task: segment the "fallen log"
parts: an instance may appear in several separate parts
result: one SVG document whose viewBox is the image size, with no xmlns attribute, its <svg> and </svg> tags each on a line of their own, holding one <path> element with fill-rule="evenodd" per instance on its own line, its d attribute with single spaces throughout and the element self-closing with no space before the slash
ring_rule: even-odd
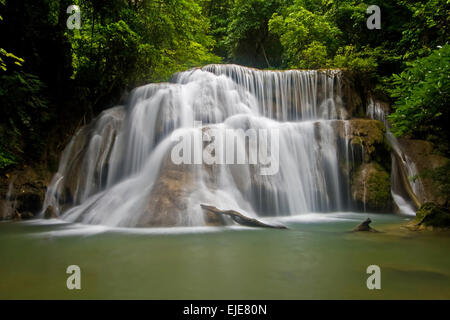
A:
<svg viewBox="0 0 450 320">
<path fill-rule="evenodd" d="M 287 229 L 287 227 L 283 225 L 272 225 L 264 223 L 258 220 L 253 218 L 247 217 L 238 212 L 234 210 L 221 210 L 213 206 L 201 204 L 202 209 L 214 214 L 219 215 L 226 215 L 230 217 L 237 223 L 245 226 L 254 227 L 272 228 L 279 229 Z"/>
</svg>

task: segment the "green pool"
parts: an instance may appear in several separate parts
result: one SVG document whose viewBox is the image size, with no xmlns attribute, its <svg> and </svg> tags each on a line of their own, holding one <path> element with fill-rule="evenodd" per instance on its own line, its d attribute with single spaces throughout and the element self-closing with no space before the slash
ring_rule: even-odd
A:
<svg viewBox="0 0 450 320">
<path fill-rule="evenodd" d="M 404 216 L 349 213 L 299 215 L 281 220 L 290 230 L 254 229 L 240 227 L 220 228 L 118 229 L 110 229 L 98 226 L 85 226 L 52 221 L 0 222 L 0 299 L 259 299 L 450 299 L 450 237 L 449 233 L 411 232 L 400 228 L 409 218 Z M 81 269 L 81 290 L 68 290 L 66 268 L 70 265 L 78 265 Z M 381 290 L 368 290 L 366 267 L 377 264 L 381 269 Z M 378 233 L 353 233 L 349 231 L 369 215 L 373 227 L 384 232 Z"/>
</svg>

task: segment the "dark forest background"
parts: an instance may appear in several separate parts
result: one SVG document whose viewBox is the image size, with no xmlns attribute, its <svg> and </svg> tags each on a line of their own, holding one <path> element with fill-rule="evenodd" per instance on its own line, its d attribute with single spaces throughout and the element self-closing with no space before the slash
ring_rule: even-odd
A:
<svg viewBox="0 0 450 320">
<path fill-rule="evenodd" d="M 103 110 L 120 102 L 132 88 L 150 82 L 167 81 L 173 73 L 211 63 L 233 63 L 264 69 L 313 68 L 342 68 L 392 103 L 393 109 L 390 119 L 395 135 L 431 140 L 445 156 L 449 156 L 449 143 L 450 47 L 449 43 L 450 0 L 374 0 L 367 2 L 352 0 L 75 0 L 0 0 L 0 170 L 4 172 L 24 163 L 41 162 L 56 171 L 55 153 L 59 153 L 77 128 L 90 120 Z M 76 4 L 81 8 L 81 29 L 69 30 L 66 25 L 68 6 Z M 366 25 L 368 6 L 376 4 L 381 8 L 381 29 L 369 30 Z"/>
</svg>

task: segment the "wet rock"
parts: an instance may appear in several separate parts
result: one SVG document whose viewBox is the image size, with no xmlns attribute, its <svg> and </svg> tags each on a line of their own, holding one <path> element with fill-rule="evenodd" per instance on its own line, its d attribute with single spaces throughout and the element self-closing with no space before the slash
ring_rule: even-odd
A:
<svg viewBox="0 0 450 320">
<path fill-rule="evenodd" d="M 41 210 L 43 201 L 43 198 L 41 194 L 34 193 L 30 192 L 24 192 L 17 195 L 17 211 L 25 213 L 25 212 L 29 212 L 33 214 L 37 214 Z"/>
<path fill-rule="evenodd" d="M 22 212 L 16 211 L 13 216 L 13 219 L 16 220 L 29 220 L 34 218 L 35 216 L 34 214 L 28 211 Z"/>
<path fill-rule="evenodd" d="M 110 166 L 110 157 L 125 116 L 125 112 L 123 107 L 114 107 L 103 112 L 93 121 L 89 124 L 80 128 L 66 147 L 62 155 L 61 161 L 64 165 L 59 169 L 63 171 L 58 173 L 60 179 L 57 184 L 56 193 L 57 200 L 60 207 L 66 210 L 79 203 L 81 190 L 89 196 L 94 194 L 101 190 L 105 186 Z"/>
<path fill-rule="evenodd" d="M 14 211 L 14 205 L 15 207 L 14 201 L 11 201 L 7 199 L 0 199 L 0 221 L 3 220 L 8 220 L 13 219 Z"/>
<path fill-rule="evenodd" d="M 443 207 L 441 207 L 434 203 L 428 202 L 420 207 L 416 214 L 416 218 L 410 222 L 407 226 L 410 229 L 415 230 L 432 229 L 436 228 L 441 229 L 450 229 L 450 211 Z"/>
<path fill-rule="evenodd" d="M 362 97 L 361 99 L 362 93 L 362 88 L 360 88 L 356 80 L 355 82 L 355 77 L 349 72 L 343 72 L 342 91 L 342 98 L 348 112 L 352 116 L 364 116 L 364 105 Z"/>
<path fill-rule="evenodd" d="M 383 212 L 391 212 L 393 207 L 391 192 L 390 176 L 388 172 L 378 164 L 374 162 L 362 164 L 356 171 L 351 182 L 351 187 L 352 197 L 360 211 Z"/>
<path fill-rule="evenodd" d="M 44 217 L 47 219 L 53 219 L 57 218 L 57 215 L 55 210 L 52 206 L 48 206 L 45 211 L 44 213 Z"/>
<path fill-rule="evenodd" d="M 422 185 L 421 191 L 416 195 L 420 203 L 423 204 L 427 202 L 431 202 L 435 203 L 439 206 L 445 206 L 448 199 L 448 195 L 443 194 L 435 184 L 430 177 L 427 177 L 426 173 L 437 168 L 444 166 L 450 159 L 447 158 L 437 153 L 436 149 L 432 143 L 422 140 L 416 140 L 401 138 L 399 141 L 401 147 L 406 156 L 410 158 L 415 165 L 419 175 L 415 177 L 409 177 L 409 179 L 419 179 Z"/>
<path fill-rule="evenodd" d="M 361 223 L 356 227 L 352 230 L 355 232 L 380 232 L 370 227 L 370 223 L 372 222 L 370 218 L 367 218 L 366 220 Z"/>
<path fill-rule="evenodd" d="M 42 166 L 33 167 L 25 166 L 10 172 L 5 176 L 0 178 L 0 210 L 2 211 L 0 214 L 0 219 L 13 219 L 18 218 L 22 219 L 26 217 L 30 218 L 36 216 L 40 213 L 45 195 L 47 185 L 51 178 L 51 173 L 46 167 Z"/>
<path fill-rule="evenodd" d="M 183 226 L 190 225 L 189 217 L 186 213 L 193 194 L 198 188 L 195 177 L 196 171 L 196 165 L 177 165 L 173 163 L 168 155 L 164 162 L 155 185 L 150 193 L 148 203 L 145 211 L 137 225 L 141 227 L 160 227 Z M 222 226 L 226 223 L 223 218 L 210 213 L 204 213 L 198 208 L 200 217 L 206 225 L 213 226 Z"/>
<path fill-rule="evenodd" d="M 382 164 L 387 158 L 388 162 L 384 167 L 390 167 L 390 147 L 385 135 L 385 128 L 383 123 L 377 120 L 363 119 L 352 119 L 347 121 L 335 121 L 333 125 L 341 141 L 345 141 L 349 144 L 350 152 L 352 152 L 354 158 L 356 155 L 356 160 L 360 160 L 363 162 L 377 161 Z"/>
</svg>

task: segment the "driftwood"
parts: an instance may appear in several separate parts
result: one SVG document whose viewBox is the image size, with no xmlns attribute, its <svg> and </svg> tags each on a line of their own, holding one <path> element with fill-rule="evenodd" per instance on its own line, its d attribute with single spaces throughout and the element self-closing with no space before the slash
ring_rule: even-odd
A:
<svg viewBox="0 0 450 320">
<path fill-rule="evenodd" d="M 352 230 L 355 232 L 363 231 L 368 232 L 380 232 L 370 227 L 370 223 L 372 222 L 370 218 L 367 218 L 366 220 L 361 223 L 354 229 Z"/>
<path fill-rule="evenodd" d="M 262 222 L 256 219 L 247 217 L 236 211 L 232 210 L 221 210 L 213 206 L 201 204 L 202 209 L 214 214 L 219 215 L 226 215 L 230 217 L 237 223 L 245 226 L 256 227 L 270 228 L 283 229 L 287 229 L 287 227 L 282 225 L 270 225 Z"/>
</svg>

